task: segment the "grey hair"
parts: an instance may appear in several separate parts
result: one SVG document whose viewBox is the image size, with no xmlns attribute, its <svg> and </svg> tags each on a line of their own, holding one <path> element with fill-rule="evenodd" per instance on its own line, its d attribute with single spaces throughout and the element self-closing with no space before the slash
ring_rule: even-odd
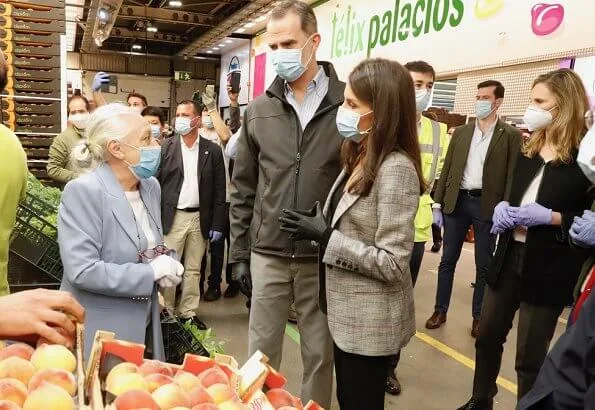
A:
<svg viewBox="0 0 595 410">
<path fill-rule="evenodd" d="M 70 156 L 74 172 L 83 173 L 89 172 L 108 159 L 107 145 L 110 141 L 117 140 L 121 140 L 137 132 L 150 133 L 150 127 L 147 120 L 132 108 L 120 103 L 112 103 L 100 107 L 93 112 L 85 129 L 85 139 L 75 146 L 71 152 Z"/>
<path fill-rule="evenodd" d="M 276 5 L 271 11 L 269 17 L 269 21 L 281 19 L 291 12 L 299 16 L 301 23 L 301 30 L 309 35 L 311 35 L 318 32 L 317 19 L 315 14 L 311 6 L 303 1 L 295 0 L 285 0 Z"/>
</svg>

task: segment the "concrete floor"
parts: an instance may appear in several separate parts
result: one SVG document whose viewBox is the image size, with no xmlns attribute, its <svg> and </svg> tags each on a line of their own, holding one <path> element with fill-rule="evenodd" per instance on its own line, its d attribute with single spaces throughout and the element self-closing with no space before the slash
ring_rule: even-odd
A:
<svg viewBox="0 0 595 410">
<path fill-rule="evenodd" d="M 473 361 L 475 356 L 474 341 L 470 335 L 472 289 L 470 285 L 475 276 L 473 244 L 466 244 L 457 267 L 455 284 L 447 323 L 442 328 L 435 330 L 426 330 L 424 324 L 433 311 L 438 267 L 440 255 L 431 253 L 428 245 L 415 291 L 417 328 L 418 333 L 404 350 L 398 372 L 403 391 L 399 397 L 386 396 L 385 409 L 396 410 L 454 410 L 466 402 L 470 396 L 473 377 Z M 225 343 L 226 353 L 234 355 L 241 364 L 247 359 L 247 339 L 248 313 L 243 295 L 231 300 L 222 299 L 212 303 L 202 302 L 198 314 Z M 501 383 L 494 408 L 498 410 L 513 410 L 516 404 L 516 377 L 514 369 L 514 362 L 516 339 L 516 320 L 505 347 L 501 372 Z M 298 394 L 302 370 L 299 345 L 289 336 L 298 332 L 288 328 L 284 342 L 284 354 L 281 371 L 288 379 L 288 390 Z M 559 319 L 555 340 L 565 330 L 565 319 Z M 339 409 L 335 398 L 331 410 Z M 562 317 L 566 318 L 569 312 L 565 312 Z"/>
</svg>

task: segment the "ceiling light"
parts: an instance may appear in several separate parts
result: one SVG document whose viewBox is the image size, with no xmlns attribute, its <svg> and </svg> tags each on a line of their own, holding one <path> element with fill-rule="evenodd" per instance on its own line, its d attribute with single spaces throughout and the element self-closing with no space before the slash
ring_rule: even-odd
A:
<svg viewBox="0 0 595 410">
<path fill-rule="evenodd" d="M 213 54 L 213 52 L 214 51 L 210 50 L 205 51 L 209 54 Z"/>
<path fill-rule="evenodd" d="M 171 7 L 180 7 L 182 6 L 182 2 L 179 0 L 170 0 L 168 4 Z"/>
<path fill-rule="evenodd" d="M 100 21 L 105 22 L 109 19 L 109 14 L 108 10 L 104 8 L 100 8 L 98 11 L 97 16 Z"/>
<path fill-rule="evenodd" d="M 256 24 L 253 22 L 249 22 L 247 23 L 242 27 L 247 28 L 251 28 L 255 26 Z"/>
<path fill-rule="evenodd" d="M 132 44 L 132 49 L 137 50 L 143 49 L 142 48 L 142 46 L 138 44 L 134 44 L 133 46 Z"/>
<path fill-rule="evenodd" d="M 220 49 L 218 48 L 220 47 L 213 47 L 212 50 L 216 50 L 215 51 Z"/>
<path fill-rule="evenodd" d="M 158 31 L 157 27 L 153 26 L 148 26 L 147 28 L 147 32 L 152 32 L 154 33 Z"/>
<path fill-rule="evenodd" d="M 229 39 L 225 41 L 227 42 L 226 43 L 230 44 L 233 43 L 233 40 Z"/>
<path fill-rule="evenodd" d="M 268 15 L 264 14 L 254 20 L 256 22 L 261 22 L 265 20 L 266 20 L 267 16 Z"/>
<path fill-rule="evenodd" d="M 234 33 L 240 34 L 245 32 L 246 30 L 245 28 L 241 28 L 236 30 L 235 29 Z"/>
<path fill-rule="evenodd" d="M 219 44 L 218 47 L 225 47 L 225 44 Z"/>
</svg>

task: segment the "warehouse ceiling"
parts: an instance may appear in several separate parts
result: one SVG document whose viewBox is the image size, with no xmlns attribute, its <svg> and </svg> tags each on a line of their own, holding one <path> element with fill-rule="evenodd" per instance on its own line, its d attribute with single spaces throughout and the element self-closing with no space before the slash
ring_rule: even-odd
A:
<svg viewBox="0 0 595 410">
<path fill-rule="evenodd" d="M 76 39 L 74 43 L 74 51 L 88 52 L 109 51 L 156 54 L 173 56 L 178 54 L 188 46 L 231 18 L 237 19 L 245 10 L 253 14 L 255 4 L 263 1 L 237 0 L 148 0 L 144 1 L 130 0 L 93 0 L 85 2 L 79 26 L 76 31 Z M 94 34 L 97 30 L 97 23 L 101 18 L 113 24 L 109 36 L 100 47 L 97 47 Z M 232 34 L 232 36 L 242 37 L 242 34 Z"/>
</svg>

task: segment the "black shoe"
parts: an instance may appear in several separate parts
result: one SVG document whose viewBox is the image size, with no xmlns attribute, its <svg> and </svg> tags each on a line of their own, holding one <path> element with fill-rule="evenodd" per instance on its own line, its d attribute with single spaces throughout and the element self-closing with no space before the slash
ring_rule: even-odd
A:
<svg viewBox="0 0 595 410">
<path fill-rule="evenodd" d="M 203 299 L 204 301 L 209 302 L 215 301 L 221 298 L 221 290 L 219 286 L 215 287 L 209 287 L 204 295 Z"/>
<path fill-rule="evenodd" d="M 456 410 L 492 410 L 494 405 L 487 400 L 477 400 L 472 398 L 471 400 L 461 407 L 460 407 Z"/>
<path fill-rule="evenodd" d="M 240 290 L 239 286 L 239 282 L 235 281 L 231 281 L 224 293 L 224 298 L 233 298 L 237 296 L 239 294 Z"/>
<path fill-rule="evenodd" d="M 288 321 L 291 323 L 296 324 L 298 323 L 297 314 L 296 309 L 295 311 L 295 306 L 293 303 L 290 307 L 288 317 Z"/>
<path fill-rule="evenodd" d="M 385 392 L 391 395 L 400 395 L 401 393 L 401 386 L 399 381 L 395 373 L 394 372 L 388 376 L 386 381 Z"/>
<path fill-rule="evenodd" d="M 206 324 L 200 320 L 197 316 L 192 316 L 194 317 L 186 318 L 180 318 L 181 321 L 184 322 L 191 320 L 194 325 L 200 330 L 207 330 L 208 328 Z"/>
<path fill-rule="evenodd" d="M 435 241 L 431 249 L 431 252 L 436 253 L 438 253 L 440 250 L 442 245 L 442 241 Z"/>
</svg>

